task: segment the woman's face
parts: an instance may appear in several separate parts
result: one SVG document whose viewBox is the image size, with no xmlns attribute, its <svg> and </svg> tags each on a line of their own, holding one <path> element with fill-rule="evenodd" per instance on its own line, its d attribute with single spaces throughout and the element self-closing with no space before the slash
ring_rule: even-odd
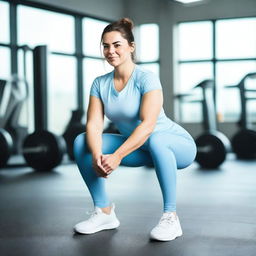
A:
<svg viewBox="0 0 256 256">
<path fill-rule="evenodd" d="M 130 45 L 126 39 L 122 37 L 121 33 L 117 31 L 111 31 L 113 32 L 108 32 L 104 34 L 103 39 L 103 52 L 104 56 L 108 62 L 108 63 L 114 67 L 116 67 L 122 64 L 127 62 L 132 61 L 131 54 L 134 50 L 134 44 Z"/>
</svg>

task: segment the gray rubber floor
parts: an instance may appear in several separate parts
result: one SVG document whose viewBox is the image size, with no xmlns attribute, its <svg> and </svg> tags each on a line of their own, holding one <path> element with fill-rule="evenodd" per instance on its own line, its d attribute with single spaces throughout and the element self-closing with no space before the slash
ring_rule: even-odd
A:
<svg viewBox="0 0 256 256">
<path fill-rule="evenodd" d="M 239 255 L 256 256 L 256 161 L 252 162 L 237 161 L 231 156 L 222 166 L 219 170 L 208 171 L 200 170 L 196 164 L 191 165 L 188 169 L 178 171 L 178 200 L 177 210 L 183 230 L 184 235 L 171 242 L 156 242 L 150 241 L 148 235 L 151 229 L 158 221 L 161 214 L 162 202 L 160 191 L 154 170 L 146 168 L 132 168 L 122 167 L 115 171 L 108 180 L 108 187 L 109 195 L 116 205 L 116 212 L 121 222 L 121 226 L 117 230 L 103 231 L 93 235 L 78 235 L 73 233 L 72 227 L 78 222 L 87 218 L 86 211 L 92 210 L 92 203 L 86 188 L 75 165 L 61 165 L 55 171 L 48 173 L 41 173 L 35 172 L 28 168 L 0 169 L 0 195 L 1 199 L 0 208 L 0 256 L 18 256 L 57 256 L 61 255 L 86 256 L 110 255 L 115 256 L 137 255 L 158 256 L 218 256 L 234 256 Z"/>
</svg>

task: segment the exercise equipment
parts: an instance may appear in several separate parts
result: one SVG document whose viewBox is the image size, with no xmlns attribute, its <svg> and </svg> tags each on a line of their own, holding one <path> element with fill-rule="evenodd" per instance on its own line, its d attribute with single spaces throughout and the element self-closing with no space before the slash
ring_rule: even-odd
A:
<svg viewBox="0 0 256 256">
<path fill-rule="evenodd" d="M 19 125 L 18 122 L 20 115 L 21 109 L 24 103 L 27 98 L 28 92 L 27 84 L 25 79 L 20 78 L 16 75 L 14 75 L 8 80 L 0 80 L 0 118 L 1 140 L 0 149 L 1 167 L 5 166 L 7 163 L 9 158 L 12 154 L 17 153 L 21 146 L 22 141 L 27 134 L 27 128 Z"/>
<path fill-rule="evenodd" d="M 35 131 L 31 134 L 25 137 L 22 147 L 18 153 L 23 154 L 25 160 L 27 165 L 37 170 L 50 170 L 52 169 L 61 163 L 63 156 L 66 151 L 66 145 L 62 136 L 58 136 L 47 131 L 47 50 L 46 46 L 38 46 L 33 50 L 34 78 L 34 119 Z M 0 80 L 1 97 L 0 104 L 1 124 L 5 125 L 10 118 L 17 125 L 19 114 L 20 116 L 21 104 L 27 99 L 28 93 L 28 85 L 25 79 L 22 80 L 15 76 L 9 81 Z M 0 144 L 1 152 L 0 165 L 1 167 L 5 166 L 13 150 L 13 142 L 14 140 L 8 131 L 2 128 L 0 131 Z M 9 124 L 13 124 L 13 122 L 9 122 Z"/>
<path fill-rule="evenodd" d="M 237 85 L 227 86 L 225 88 L 234 88 L 239 89 L 239 91 L 241 106 L 240 120 L 238 121 L 239 131 L 233 136 L 231 140 L 233 152 L 236 154 L 237 158 L 244 159 L 256 159 L 256 131 L 249 129 L 249 124 L 247 116 L 247 102 L 250 100 L 256 100 L 256 89 L 246 89 L 245 86 L 247 79 L 255 79 L 256 83 L 256 72 L 253 73 L 249 73 L 244 76 Z M 250 93 L 254 93 L 255 95 L 254 97 L 247 95 Z"/>
<path fill-rule="evenodd" d="M 8 160 L 10 157 L 11 156 L 13 143 L 12 138 L 8 132 L 1 128 L 0 129 L 0 151 L 1 149 L 0 158 L 0 168 L 5 167 L 8 161 Z"/>
<path fill-rule="evenodd" d="M 33 52 L 34 84 L 34 114 L 35 130 L 32 134 L 28 135 L 24 141 L 23 146 L 22 153 L 27 164 L 31 167 L 37 170 L 51 170 L 60 164 L 66 151 L 66 145 L 63 136 L 58 136 L 48 131 L 47 130 L 47 62 L 47 46 L 36 46 Z"/>
<path fill-rule="evenodd" d="M 82 123 L 82 119 L 84 115 L 84 111 L 80 109 L 76 109 L 78 110 L 73 110 L 72 113 L 70 120 L 67 125 L 63 134 L 63 136 L 66 142 L 67 148 L 67 153 L 69 157 L 70 160 L 74 161 L 73 146 L 74 141 L 77 136 L 82 133 L 85 132 L 85 124 Z"/>
<path fill-rule="evenodd" d="M 7 164 L 9 157 L 13 154 L 17 154 L 21 150 L 21 146 L 24 139 L 27 135 L 28 131 L 27 127 L 21 126 L 19 122 L 21 111 L 24 104 L 28 97 L 28 83 L 26 79 L 26 58 L 29 47 L 25 45 L 20 47 L 23 53 L 23 63 L 24 67 L 23 72 L 23 77 L 13 74 L 9 79 L 5 80 L 0 80 L 0 117 L 1 139 L 1 151 L 0 155 L 1 159 L 5 159 L 5 164 L 0 165 L 2 167 Z"/>
<path fill-rule="evenodd" d="M 24 139 L 27 135 L 28 131 L 27 127 L 21 126 L 19 122 L 22 109 L 25 103 L 28 98 L 28 83 L 26 77 L 26 60 L 27 52 L 29 48 L 25 45 L 20 47 L 23 54 L 23 65 L 24 67 L 23 72 L 23 76 L 18 75 L 13 73 L 10 78 L 6 80 L 2 80 L 1 85 L 1 89 L 0 93 L 1 97 L 0 104 L 0 127 L 4 129 L 9 132 L 13 139 L 13 143 L 12 152 L 13 154 L 17 154 L 21 148 L 22 143 Z"/>
<path fill-rule="evenodd" d="M 215 107 L 214 102 L 214 96 L 213 92 L 214 88 L 214 81 L 209 79 L 202 81 L 193 88 L 191 93 L 184 94 L 180 94 L 175 97 L 184 102 L 196 103 L 200 103 L 202 107 L 203 119 L 203 123 L 204 133 L 196 138 L 195 140 L 197 147 L 196 163 L 197 161 L 201 167 L 211 169 L 219 167 L 225 160 L 227 152 L 229 152 L 231 147 L 229 139 L 222 133 L 217 130 L 217 120 Z M 198 99 L 191 99 L 191 95 L 193 98 L 195 94 L 192 92 L 196 89 L 201 91 L 202 98 Z"/>
<path fill-rule="evenodd" d="M 61 163 L 63 156 L 65 152 L 65 144 L 61 137 L 57 136 L 50 132 L 46 131 L 36 131 L 28 136 L 25 140 L 23 146 L 23 155 L 28 165 L 33 168 L 37 170 L 50 170 L 57 166 Z"/>
</svg>

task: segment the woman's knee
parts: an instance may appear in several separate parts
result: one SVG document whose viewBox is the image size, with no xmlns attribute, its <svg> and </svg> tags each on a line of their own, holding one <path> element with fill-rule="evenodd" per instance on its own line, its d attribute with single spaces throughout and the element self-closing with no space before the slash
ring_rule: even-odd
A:
<svg viewBox="0 0 256 256">
<path fill-rule="evenodd" d="M 81 152 L 85 152 L 86 146 L 86 142 L 85 133 L 82 133 L 78 135 L 75 139 L 73 144 L 73 148 L 75 159 Z"/>
<path fill-rule="evenodd" d="M 190 141 L 183 145 L 184 146 L 180 149 L 176 150 L 176 153 L 175 151 L 177 161 L 178 169 L 183 169 L 189 166 L 194 162 L 196 155 L 197 152 L 195 144 L 193 141 Z"/>
<path fill-rule="evenodd" d="M 157 151 L 162 149 L 166 147 L 166 141 L 162 138 L 163 136 L 159 133 L 153 133 L 148 139 L 148 146 L 151 152 L 152 151 Z"/>
<path fill-rule="evenodd" d="M 170 153 L 171 155 L 172 153 L 176 160 L 178 169 L 186 168 L 188 166 L 193 162 L 196 154 L 196 147 L 194 142 L 180 136 L 173 135 L 162 133 L 158 132 L 160 133 L 154 133 L 149 137 L 148 141 L 148 145 L 149 149 L 154 155 L 162 157 L 166 156 L 170 158 Z"/>
</svg>

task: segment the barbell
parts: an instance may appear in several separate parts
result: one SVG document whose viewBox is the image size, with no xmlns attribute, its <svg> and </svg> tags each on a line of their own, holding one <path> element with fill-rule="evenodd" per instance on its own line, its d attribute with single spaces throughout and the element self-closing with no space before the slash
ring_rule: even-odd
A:
<svg viewBox="0 0 256 256">
<path fill-rule="evenodd" d="M 21 152 L 28 166 L 34 169 L 42 171 L 43 170 L 51 170 L 60 164 L 66 151 L 66 144 L 63 137 L 54 134 L 48 131 L 43 130 L 41 131 L 37 131 L 29 135 L 25 138 Z M 12 148 L 12 140 L 10 134 L 6 131 L 0 128 L 0 138 L 1 158 L 0 165 L 1 167 L 5 166 L 11 154 Z"/>
</svg>

